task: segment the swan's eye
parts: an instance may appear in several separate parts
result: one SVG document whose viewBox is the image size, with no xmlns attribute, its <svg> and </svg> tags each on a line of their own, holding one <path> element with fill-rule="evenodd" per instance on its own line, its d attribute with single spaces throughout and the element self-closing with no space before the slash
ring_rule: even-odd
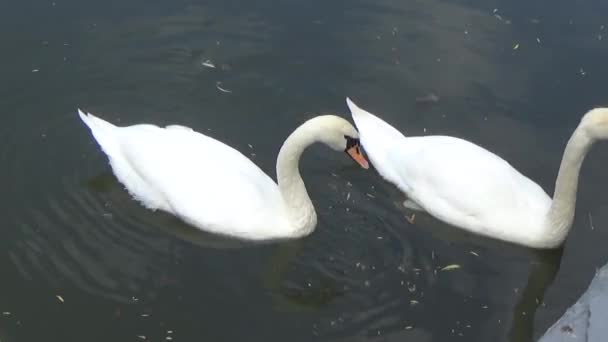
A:
<svg viewBox="0 0 608 342">
<path fill-rule="evenodd" d="M 346 140 L 346 146 L 345 151 L 349 150 L 351 148 L 355 147 L 357 150 L 358 152 L 358 146 L 360 145 L 359 140 L 360 139 L 350 137 L 350 136 L 345 135 L 344 137 Z"/>
</svg>

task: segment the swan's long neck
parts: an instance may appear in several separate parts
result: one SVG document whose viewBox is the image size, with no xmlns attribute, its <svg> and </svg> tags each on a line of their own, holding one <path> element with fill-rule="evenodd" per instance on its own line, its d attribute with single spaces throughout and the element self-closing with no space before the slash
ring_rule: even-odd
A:
<svg viewBox="0 0 608 342">
<path fill-rule="evenodd" d="M 594 141 L 587 133 L 582 125 L 579 125 L 568 142 L 563 156 L 556 181 L 554 194 L 551 206 L 548 213 L 545 230 L 548 235 L 542 238 L 560 243 L 564 240 L 573 223 L 575 211 L 579 174 L 581 166 L 586 155 Z"/>
<path fill-rule="evenodd" d="M 295 232 L 303 235 L 311 232 L 316 225 L 317 219 L 315 210 L 307 191 L 299 171 L 299 161 L 304 150 L 309 146 L 317 141 L 317 131 L 313 125 L 306 123 L 297 129 L 287 138 L 282 146 L 278 155 L 276 168 L 277 172 L 277 182 L 288 213 L 288 217 L 294 231 Z"/>
</svg>

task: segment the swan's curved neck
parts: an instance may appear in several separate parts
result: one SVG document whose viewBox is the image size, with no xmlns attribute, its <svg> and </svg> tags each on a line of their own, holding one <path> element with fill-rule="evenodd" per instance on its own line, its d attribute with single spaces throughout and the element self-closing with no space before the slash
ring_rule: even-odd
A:
<svg viewBox="0 0 608 342">
<path fill-rule="evenodd" d="M 278 155 L 276 168 L 277 174 L 277 182 L 287 210 L 290 222 L 294 231 L 303 235 L 312 231 L 316 225 L 317 220 L 315 210 L 307 191 L 299 171 L 299 161 L 304 150 L 309 146 L 317 141 L 318 131 L 312 124 L 305 123 L 294 131 L 285 141 L 280 150 Z"/>
<path fill-rule="evenodd" d="M 574 218 L 579 175 L 580 169 L 584 159 L 594 141 L 587 133 L 582 125 L 579 125 L 568 142 L 563 156 L 556 181 L 553 199 L 551 206 L 547 215 L 546 226 L 546 233 L 550 235 L 543 237 L 558 242 L 563 241 L 571 228 Z"/>
</svg>

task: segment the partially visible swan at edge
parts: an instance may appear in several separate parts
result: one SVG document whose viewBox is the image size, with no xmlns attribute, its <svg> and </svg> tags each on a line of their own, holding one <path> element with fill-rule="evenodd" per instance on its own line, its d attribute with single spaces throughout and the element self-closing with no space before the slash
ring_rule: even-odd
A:
<svg viewBox="0 0 608 342">
<path fill-rule="evenodd" d="M 432 136 L 406 137 L 387 123 L 359 107 L 347 98 L 347 102 L 360 135 L 361 143 L 368 157 L 381 176 L 398 187 L 409 198 L 402 204 L 407 208 L 426 212 L 438 219 L 477 234 L 535 248 L 555 248 L 563 243 L 572 225 L 574 218 L 579 171 L 586 154 L 594 142 L 599 139 L 608 139 L 608 108 L 598 108 L 588 111 L 568 141 L 557 177 L 553 199 L 549 197 L 541 187 L 519 172 L 503 159 L 481 147 L 462 139 L 448 136 Z"/>
<path fill-rule="evenodd" d="M 114 174 L 130 193 L 146 207 L 153 210 L 159 209 L 177 216 L 185 222 L 208 232 L 250 240 L 267 240 L 296 238 L 306 236 L 314 230 L 317 222 L 316 213 L 299 172 L 299 160 L 305 149 L 314 142 L 321 142 L 336 150 L 347 152 L 361 167 L 368 168 L 367 160 L 360 154 L 358 132 L 346 119 L 331 115 L 317 116 L 305 122 L 289 136 L 280 149 L 276 166 L 278 185 L 255 164 L 238 151 L 223 143 L 184 126 L 172 125 L 163 128 L 149 124 L 118 127 L 92 115 L 78 110 L 80 118 L 91 130 L 94 137 L 108 158 Z"/>
</svg>

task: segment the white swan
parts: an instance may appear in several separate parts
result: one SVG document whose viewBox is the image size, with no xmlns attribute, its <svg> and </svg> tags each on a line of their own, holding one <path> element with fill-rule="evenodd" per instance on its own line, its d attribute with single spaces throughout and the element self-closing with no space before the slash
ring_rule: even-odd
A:
<svg viewBox="0 0 608 342">
<path fill-rule="evenodd" d="M 316 214 L 299 171 L 299 160 L 305 148 L 316 142 L 321 142 L 336 150 L 345 151 L 365 169 L 369 166 L 359 150 L 358 132 L 349 122 L 342 118 L 331 115 L 318 116 L 307 121 L 299 127 L 289 136 L 280 149 L 276 165 L 278 185 L 247 157 L 229 146 L 184 126 L 173 125 L 163 128 L 148 124 L 118 127 L 94 116 L 78 110 L 80 118 L 89 128 L 108 158 L 114 174 L 130 193 L 146 207 L 153 210 L 159 209 L 175 215 L 187 223 L 209 232 L 249 240 L 267 240 L 296 238 L 310 234 L 314 230 L 317 221 Z"/>
<path fill-rule="evenodd" d="M 599 139 L 608 139 L 608 108 L 596 108 L 586 114 L 568 142 L 557 177 L 553 199 L 546 194 L 541 187 L 519 172 L 503 159 L 481 147 L 462 139 L 446 136 L 406 137 L 387 123 L 356 105 L 348 98 L 347 102 L 360 135 L 361 143 L 368 157 L 381 176 L 398 187 L 409 198 L 402 204 L 409 209 L 425 211 L 438 219 L 477 234 L 535 248 L 556 248 L 563 242 L 572 225 L 574 217 L 579 171 L 584 158 L 592 144 Z"/>
</svg>

